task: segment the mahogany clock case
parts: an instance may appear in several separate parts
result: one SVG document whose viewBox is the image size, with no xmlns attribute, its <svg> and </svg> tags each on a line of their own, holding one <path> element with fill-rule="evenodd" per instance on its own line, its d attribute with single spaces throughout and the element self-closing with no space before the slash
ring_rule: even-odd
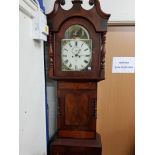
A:
<svg viewBox="0 0 155 155">
<path fill-rule="evenodd" d="M 52 142 L 49 147 L 50 155 L 101 155 L 102 147 L 100 137 L 96 132 L 96 117 L 97 90 L 97 82 L 105 78 L 104 74 L 105 70 L 104 63 L 105 65 L 105 44 L 107 28 L 107 24 L 110 14 L 103 13 L 100 6 L 99 0 L 89 0 L 89 5 L 94 5 L 92 9 L 86 10 L 81 7 L 82 0 L 72 0 L 73 6 L 71 9 L 67 10 L 62 9 L 61 5 L 62 5 L 66 2 L 63 0 L 56 0 L 55 2 L 53 11 L 49 14 L 47 16 L 49 28 L 50 33 L 48 37 L 48 55 L 49 59 L 48 76 L 50 80 L 57 80 L 57 131 L 55 139 Z M 61 49 L 61 42 L 64 38 L 64 35 L 67 29 L 74 25 L 79 25 L 85 28 L 88 32 L 90 36 L 92 43 L 92 54 L 90 70 L 68 71 L 62 70 Z"/>
</svg>

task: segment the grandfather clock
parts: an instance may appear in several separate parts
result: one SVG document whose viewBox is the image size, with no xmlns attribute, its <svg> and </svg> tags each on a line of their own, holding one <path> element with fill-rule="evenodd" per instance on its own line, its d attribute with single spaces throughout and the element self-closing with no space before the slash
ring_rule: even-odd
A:
<svg viewBox="0 0 155 155">
<path fill-rule="evenodd" d="M 69 10 L 65 10 L 60 6 L 65 4 L 65 0 L 56 0 L 55 2 L 53 11 L 47 15 L 50 34 L 48 38 L 48 46 L 49 64 L 48 73 L 49 79 L 57 80 L 57 132 L 54 139 L 50 145 L 50 155 L 101 155 L 102 148 L 100 135 L 96 133 L 97 97 L 97 82 L 105 79 L 104 78 L 105 48 L 105 37 L 107 29 L 107 23 L 110 15 L 103 12 L 101 10 L 100 4 L 98 0 L 89 0 L 89 4 L 93 6 L 93 8 L 89 10 L 83 9 L 81 5 L 84 1 L 80 0 L 72 0 L 73 7 Z"/>
</svg>

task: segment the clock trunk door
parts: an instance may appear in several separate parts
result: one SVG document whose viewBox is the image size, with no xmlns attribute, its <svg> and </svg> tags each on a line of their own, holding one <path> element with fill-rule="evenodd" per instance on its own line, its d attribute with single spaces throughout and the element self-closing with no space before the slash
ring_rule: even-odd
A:
<svg viewBox="0 0 155 155">
<path fill-rule="evenodd" d="M 83 83 L 81 82 L 77 83 L 71 82 L 58 82 L 58 130 L 59 128 L 58 134 L 60 137 L 81 138 L 93 138 L 95 137 L 96 123 L 96 83 L 88 82 Z"/>
</svg>

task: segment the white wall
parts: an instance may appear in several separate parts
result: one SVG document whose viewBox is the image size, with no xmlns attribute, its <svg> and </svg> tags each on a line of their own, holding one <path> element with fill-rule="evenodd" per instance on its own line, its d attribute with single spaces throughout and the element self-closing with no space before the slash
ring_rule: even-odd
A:
<svg viewBox="0 0 155 155">
<path fill-rule="evenodd" d="M 56 83 L 55 81 L 51 81 L 47 83 L 47 94 L 48 110 L 48 119 L 49 125 L 48 123 L 49 129 L 49 138 L 53 137 L 55 133 L 57 128 L 56 119 L 57 108 L 56 101 Z"/>
<path fill-rule="evenodd" d="M 108 21 L 112 22 L 116 22 L 123 21 L 121 22 L 128 21 L 134 21 L 135 19 L 135 1 L 133 0 L 100 0 L 102 10 L 107 13 L 110 13 L 111 15 L 110 20 Z M 46 13 L 50 13 L 52 11 L 54 2 L 56 0 L 43 0 L 44 2 L 44 4 L 46 9 Z M 67 2 L 65 7 L 63 8 L 69 9 L 67 8 L 71 7 L 70 1 L 72 0 L 66 0 L 66 2 Z M 83 0 L 84 4 L 85 3 L 82 7 L 89 8 L 88 3 L 87 5 L 88 0 Z"/>
<path fill-rule="evenodd" d="M 19 40 L 19 66 L 20 81 L 19 82 L 20 88 L 19 87 L 20 92 L 19 105 L 20 117 L 20 121 L 19 119 L 20 125 L 19 129 L 20 139 L 19 154 L 22 155 L 45 155 L 47 154 L 46 147 L 46 130 L 45 107 L 45 89 L 44 66 L 44 60 L 43 41 L 40 41 L 40 42 L 32 40 L 32 18 L 31 18 L 26 14 L 22 11 L 20 9 L 19 14 L 19 35 L 20 33 Z"/>
<path fill-rule="evenodd" d="M 111 14 L 110 20 L 108 21 L 123 21 L 121 22 L 128 21 L 134 21 L 135 19 L 135 0 L 100 0 L 101 2 L 101 6 L 104 11 Z"/>
</svg>

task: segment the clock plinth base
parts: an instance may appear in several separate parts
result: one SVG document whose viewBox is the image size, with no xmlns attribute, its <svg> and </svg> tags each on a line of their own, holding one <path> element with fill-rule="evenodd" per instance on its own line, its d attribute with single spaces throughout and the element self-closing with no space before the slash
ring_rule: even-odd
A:
<svg viewBox="0 0 155 155">
<path fill-rule="evenodd" d="M 102 154 L 102 150 L 101 137 L 98 133 L 96 136 L 96 139 L 75 139 L 61 138 L 57 138 L 57 136 L 51 144 L 50 145 L 49 151 L 50 149 L 49 155 L 100 155 Z"/>
</svg>

